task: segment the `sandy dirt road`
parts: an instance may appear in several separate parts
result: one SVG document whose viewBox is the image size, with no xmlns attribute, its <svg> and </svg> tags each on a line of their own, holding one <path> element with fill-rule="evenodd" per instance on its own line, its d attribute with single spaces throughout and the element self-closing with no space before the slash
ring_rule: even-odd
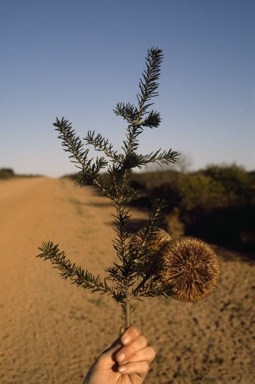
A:
<svg viewBox="0 0 255 384">
<path fill-rule="evenodd" d="M 95 274 L 104 275 L 104 270 L 111 265 L 114 258 L 112 246 L 113 231 L 112 226 L 112 208 L 106 199 L 96 195 L 90 187 L 82 189 L 74 186 L 72 181 L 65 179 L 32 178 L 0 181 L 0 384 L 81 384 L 84 376 L 95 357 L 114 340 L 121 324 L 119 307 L 109 298 L 80 289 L 59 278 L 58 273 L 50 264 L 35 257 L 42 242 L 50 240 L 58 244 L 70 259 Z M 149 299 L 139 304 L 133 318 L 141 327 L 157 351 L 157 356 L 146 384 L 190 384 L 194 383 L 247 384 L 255 383 L 254 358 L 255 329 L 254 300 L 254 264 L 242 261 L 236 254 L 218 248 L 222 266 L 222 276 L 218 289 L 205 301 L 195 304 L 186 304 L 164 299 Z M 135 217 L 140 220 L 145 219 L 145 214 L 136 212 Z"/>
<path fill-rule="evenodd" d="M 49 383 L 81 383 L 83 375 L 91 361 L 110 340 L 117 335 L 120 323 L 119 308 L 115 309 L 110 300 L 75 287 L 69 283 L 59 278 L 56 270 L 52 269 L 51 265 L 35 257 L 39 252 L 38 247 L 45 241 L 51 240 L 67 253 L 72 261 L 82 265 L 96 275 L 104 275 L 105 268 L 109 267 L 114 257 L 111 240 L 114 234 L 112 228 L 112 209 L 104 198 L 95 195 L 91 188 L 81 189 L 68 180 L 37 178 L 39 179 L 19 179 L 0 182 L 0 248 L 1 252 L 0 287 L 1 292 L 0 307 L 1 313 L 0 342 L 0 383 L 20 384 Z M 100 334 L 100 344 L 96 344 Z M 101 333 L 105 328 L 105 335 Z"/>
</svg>

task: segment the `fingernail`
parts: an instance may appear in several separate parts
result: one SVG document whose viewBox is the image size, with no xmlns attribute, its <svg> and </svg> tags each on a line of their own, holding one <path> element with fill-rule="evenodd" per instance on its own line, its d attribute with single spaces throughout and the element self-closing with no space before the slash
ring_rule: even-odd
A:
<svg viewBox="0 0 255 384">
<path fill-rule="evenodd" d="M 120 372 L 124 372 L 126 370 L 126 366 L 122 365 L 118 367 L 118 371 Z"/>
<path fill-rule="evenodd" d="M 131 341 L 131 337 L 129 336 L 125 336 L 124 338 L 123 336 L 122 342 L 125 346 L 127 344 Z"/>
<path fill-rule="evenodd" d="M 126 357 L 124 353 L 122 353 L 118 355 L 117 358 L 118 362 L 123 362 L 124 361 Z"/>
</svg>

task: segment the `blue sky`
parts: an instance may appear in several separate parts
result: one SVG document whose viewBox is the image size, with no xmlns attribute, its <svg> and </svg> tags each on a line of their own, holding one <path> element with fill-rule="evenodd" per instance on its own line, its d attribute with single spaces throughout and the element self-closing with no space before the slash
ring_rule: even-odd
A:
<svg viewBox="0 0 255 384">
<path fill-rule="evenodd" d="M 63 149 L 52 124 L 56 117 L 64 117 L 73 123 L 73 127 L 81 138 L 85 137 L 88 130 L 94 130 L 109 139 L 118 150 L 121 146 L 125 133 L 125 122 L 114 115 L 113 110 L 118 102 L 136 102 L 139 80 L 142 73 L 148 48 L 152 46 L 162 48 L 164 55 L 158 97 L 154 99 L 154 109 L 161 113 L 162 123 L 158 129 L 145 131 L 141 138 L 141 153 L 147 153 L 160 148 L 181 151 L 191 162 L 190 170 L 202 169 L 209 164 L 239 164 L 250 170 L 255 169 L 255 25 L 255 1 L 247 0 L 1 0 L 0 5 L 0 53 L 1 57 L 0 136 L 0 168 L 9 167 L 17 173 L 38 173 L 53 177 L 77 171 Z M 92 148 L 91 157 L 95 155 Z"/>
</svg>

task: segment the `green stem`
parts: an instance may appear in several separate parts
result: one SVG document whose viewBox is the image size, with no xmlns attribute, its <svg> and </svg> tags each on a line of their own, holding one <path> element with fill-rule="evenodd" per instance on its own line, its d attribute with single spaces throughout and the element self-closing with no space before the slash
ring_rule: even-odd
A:
<svg viewBox="0 0 255 384">
<path fill-rule="evenodd" d="M 131 317 L 130 310 L 130 301 L 128 298 L 125 304 L 125 329 L 127 329 L 130 325 L 131 324 L 130 317 Z"/>
</svg>

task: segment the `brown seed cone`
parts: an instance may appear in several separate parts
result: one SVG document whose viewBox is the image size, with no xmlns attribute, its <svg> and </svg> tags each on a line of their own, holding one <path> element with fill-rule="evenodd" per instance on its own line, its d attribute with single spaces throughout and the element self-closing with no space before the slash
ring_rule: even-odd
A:
<svg viewBox="0 0 255 384">
<path fill-rule="evenodd" d="M 152 233 L 151 237 L 146 242 L 149 249 L 154 253 L 156 253 L 161 249 L 168 243 L 172 240 L 170 236 L 166 231 L 160 228 L 155 228 Z M 131 239 L 130 246 L 131 251 L 137 251 L 142 247 L 144 239 L 145 233 L 145 228 L 141 228 Z"/>
<path fill-rule="evenodd" d="M 164 266 L 159 275 L 161 283 L 166 289 L 172 287 L 173 296 L 176 300 L 188 302 L 193 302 L 201 300 L 211 293 L 216 286 L 220 273 L 220 267 L 218 257 L 209 245 L 201 240 L 194 238 L 184 238 L 169 243 L 162 249 L 161 254 Z"/>
</svg>

